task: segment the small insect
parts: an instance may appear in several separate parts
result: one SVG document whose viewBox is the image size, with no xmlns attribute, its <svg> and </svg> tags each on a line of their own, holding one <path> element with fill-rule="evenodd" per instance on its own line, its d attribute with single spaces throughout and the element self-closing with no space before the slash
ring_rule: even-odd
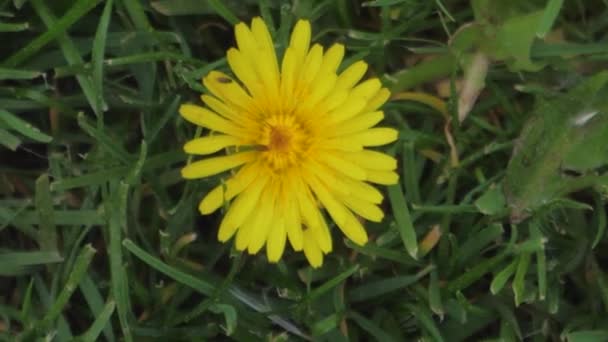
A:
<svg viewBox="0 0 608 342">
<path fill-rule="evenodd" d="M 218 77 L 216 80 L 221 83 L 227 84 L 232 82 L 232 80 L 230 78 L 226 77 Z"/>
</svg>

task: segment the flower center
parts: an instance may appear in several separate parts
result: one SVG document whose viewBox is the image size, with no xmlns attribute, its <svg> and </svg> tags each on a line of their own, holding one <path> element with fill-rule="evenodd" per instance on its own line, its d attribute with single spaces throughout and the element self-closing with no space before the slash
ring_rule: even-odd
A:
<svg viewBox="0 0 608 342">
<path fill-rule="evenodd" d="M 306 136 L 305 131 L 292 115 L 274 115 L 264 120 L 261 137 L 259 143 L 263 148 L 262 157 L 271 168 L 277 171 L 288 167 L 296 163 L 301 156 L 304 150 L 304 143 Z"/>
<path fill-rule="evenodd" d="M 285 152 L 289 149 L 290 145 L 291 135 L 289 131 L 283 127 L 272 127 L 270 130 L 270 134 L 268 148 L 270 150 Z"/>
</svg>

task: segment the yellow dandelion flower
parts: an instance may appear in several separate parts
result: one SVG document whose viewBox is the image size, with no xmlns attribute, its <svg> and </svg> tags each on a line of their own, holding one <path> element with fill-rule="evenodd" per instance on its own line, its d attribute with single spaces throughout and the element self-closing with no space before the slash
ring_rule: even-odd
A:
<svg viewBox="0 0 608 342">
<path fill-rule="evenodd" d="M 219 227 L 218 238 L 223 243 L 234 237 L 237 250 L 255 254 L 265 246 L 269 262 L 277 262 L 283 254 L 287 239 L 295 251 L 303 251 L 312 267 L 320 267 L 324 255 L 332 251 L 332 238 L 322 209 L 324 209 L 344 235 L 358 245 L 366 244 L 368 236 L 358 216 L 376 222 L 383 220 L 383 212 L 378 206 L 384 197 L 372 184 L 394 184 L 398 181 L 394 157 L 366 148 L 388 144 L 396 140 L 399 132 L 391 128 L 374 128 L 385 116 L 379 109 L 389 98 L 389 91 L 375 78 L 361 82 L 368 65 L 360 60 L 341 72 L 336 72 L 344 56 L 344 46 L 337 43 L 325 51 L 319 44 L 310 45 L 311 35 L 310 23 L 305 20 L 298 21 L 292 33 L 290 41 L 279 66 L 271 35 L 262 19 L 254 18 L 250 26 L 240 22 L 235 28 L 237 47 L 227 50 L 227 61 L 237 79 L 217 71 L 210 72 L 202 81 L 211 95 L 201 95 L 206 107 L 190 104 L 183 104 L 179 111 L 186 120 L 210 130 L 210 135 L 187 142 L 184 147 L 187 153 L 206 156 L 226 149 L 226 155 L 209 157 L 189 164 L 182 169 L 182 176 L 187 179 L 201 178 L 232 170 L 226 181 L 213 189 L 204 197 L 199 206 L 201 214 L 213 213 L 225 203 L 229 203 L 228 210 Z"/>
</svg>

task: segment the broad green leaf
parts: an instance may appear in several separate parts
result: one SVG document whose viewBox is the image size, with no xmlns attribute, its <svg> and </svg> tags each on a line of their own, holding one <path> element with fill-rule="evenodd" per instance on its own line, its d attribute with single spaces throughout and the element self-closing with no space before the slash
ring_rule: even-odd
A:
<svg viewBox="0 0 608 342">
<path fill-rule="evenodd" d="M 506 207 L 506 202 L 503 191 L 501 186 L 499 186 L 492 184 L 484 194 L 477 199 L 474 203 L 481 213 L 485 215 L 495 215 L 500 213 L 504 211 Z"/>
<path fill-rule="evenodd" d="M 599 181 L 595 176 L 582 175 L 578 177 L 569 175 L 564 171 L 586 172 L 608 163 L 607 137 L 608 129 L 608 102 L 606 96 L 599 95 L 608 81 L 608 72 L 602 72 L 586 80 L 566 94 L 549 99 L 539 96 L 535 109 L 526 123 L 519 137 L 507 169 L 505 181 L 505 193 L 511 212 L 512 221 L 517 222 L 527 217 L 533 211 L 573 191 L 593 185 Z"/>
<path fill-rule="evenodd" d="M 518 71 L 522 70 L 529 71 L 537 71 L 545 66 L 541 63 L 534 63 L 531 59 L 530 55 L 532 46 L 535 40 L 535 30 L 539 21 L 542 16 L 542 12 L 538 11 L 530 14 L 515 17 L 507 20 L 498 28 L 490 51 L 487 51 L 497 59 L 504 60 L 512 71 Z"/>
</svg>

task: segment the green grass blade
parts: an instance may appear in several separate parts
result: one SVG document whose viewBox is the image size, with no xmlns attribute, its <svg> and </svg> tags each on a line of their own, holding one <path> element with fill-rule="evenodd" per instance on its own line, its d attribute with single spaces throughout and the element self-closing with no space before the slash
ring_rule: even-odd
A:
<svg viewBox="0 0 608 342">
<path fill-rule="evenodd" d="M 512 286 L 515 297 L 515 303 L 518 307 L 523 301 L 525 297 L 525 292 L 526 288 L 525 283 L 525 279 L 531 259 L 531 253 L 524 253 L 519 256 L 515 275 Z"/>
<path fill-rule="evenodd" d="M 79 286 L 82 293 L 90 309 L 93 316 L 98 317 L 106 310 L 107 306 L 105 308 L 102 296 L 97 286 L 91 278 L 88 272 L 83 278 Z M 112 328 L 112 324 L 110 320 L 103 326 L 103 333 L 107 341 L 111 342 L 115 341 L 115 337 Z"/>
<path fill-rule="evenodd" d="M 392 210 L 400 236 L 407 252 L 411 256 L 417 260 L 418 248 L 416 232 L 413 226 L 408 207 L 403 193 L 399 184 L 395 185 L 388 186 L 388 192 Z"/>
<path fill-rule="evenodd" d="M 19 69 L 0 68 L 0 80 L 29 80 L 40 77 L 44 74 L 38 71 L 34 71 Z"/>
<path fill-rule="evenodd" d="M 65 58 L 70 65 L 75 64 L 82 64 L 83 62 L 79 49 L 67 34 L 57 34 L 57 39 Z M 42 0 L 31 0 L 32 6 L 45 24 L 51 31 L 55 30 L 57 26 L 61 24 L 61 20 L 58 21 L 47 6 Z M 77 75 L 76 77 L 81 88 L 91 108 L 96 108 L 96 98 L 100 90 L 95 88 L 89 77 L 84 75 Z M 97 4 L 100 0 L 80 0 L 71 7 L 70 12 L 76 8 L 81 10 L 75 14 L 79 18 L 85 14 Z M 70 14 L 69 13 L 64 16 L 64 18 Z M 8 66 L 14 66 L 10 64 Z"/>
<path fill-rule="evenodd" d="M 209 282 L 192 276 L 164 263 L 159 259 L 151 255 L 136 245 L 130 239 L 125 239 L 122 244 L 128 250 L 139 259 L 160 272 L 185 285 L 188 286 L 205 295 L 210 296 L 214 293 L 215 287 Z"/>
<path fill-rule="evenodd" d="M 232 11 L 221 2 L 217 0 L 209 0 L 208 3 L 211 8 L 219 15 L 232 25 L 237 25 L 240 21 Z"/>
<path fill-rule="evenodd" d="M 83 342 L 93 342 L 97 341 L 99 336 L 109 322 L 109 318 L 110 319 L 115 309 L 116 305 L 115 300 L 109 300 L 104 307 L 102 311 L 98 314 L 96 319 L 89 329 L 85 332 L 81 338 Z"/>
<path fill-rule="evenodd" d="M 8 252 L 0 253 L 0 275 L 5 276 L 13 276 L 25 273 L 33 266 L 52 264 L 62 262 L 63 258 L 59 255 L 57 251 L 43 251 L 23 252 Z"/>
<path fill-rule="evenodd" d="M 491 293 L 495 295 L 499 293 L 502 289 L 510 277 L 514 274 L 517 267 L 517 259 L 511 263 L 495 275 L 495 276 L 491 283 L 490 288 Z"/>
<path fill-rule="evenodd" d="M 27 30 L 30 28 L 30 24 L 26 22 L 27 23 L 4 23 L 0 22 L 0 33 L 5 32 L 19 32 Z"/>
<path fill-rule="evenodd" d="M 551 29 L 554 23 L 558 16 L 563 4 L 564 0 L 549 0 L 546 6 L 536 31 L 536 36 L 541 39 L 544 39 L 546 35 Z"/>
<path fill-rule="evenodd" d="M 129 164 L 132 159 L 127 151 L 121 146 L 111 137 L 104 131 L 96 128 L 90 124 L 89 120 L 85 116 L 81 111 L 78 115 L 78 123 L 81 128 L 88 134 L 92 137 L 99 141 L 100 145 L 104 147 L 111 154 L 125 164 Z"/>
<path fill-rule="evenodd" d="M 54 213 L 52 200 L 50 192 L 49 179 L 47 174 L 44 174 L 38 178 L 36 182 L 36 196 L 35 200 L 39 221 L 39 238 L 38 240 L 41 250 L 48 251 L 53 251 L 57 250 L 57 233 L 55 223 Z"/>
<path fill-rule="evenodd" d="M 120 206 L 120 198 L 119 191 L 115 190 L 106 201 L 105 205 L 106 209 L 109 214 L 109 257 L 112 294 L 116 301 L 119 320 L 123 336 L 126 341 L 132 341 L 131 329 L 130 324 L 131 311 L 128 282 L 128 276 L 124 265 L 121 242 L 122 238 L 122 218 L 127 209 Z"/>
<path fill-rule="evenodd" d="M 77 258 L 73 268 L 62 290 L 56 300 L 49 309 L 43 318 L 39 325 L 40 329 L 46 330 L 52 327 L 52 323 L 61 313 L 67 303 L 78 286 L 82 278 L 86 272 L 96 252 L 96 250 L 89 244 L 84 246 L 81 252 Z"/>
<path fill-rule="evenodd" d="M 399 290 L 409 286 L 415 283 L 432 271 L 433 266 L 428 266 L 414 275 L 403 275 L 371 282 L 356 287 L 349 292 L 349 297 L 351 302 L 357 302 L 369 300 L 373 298 L 387 294 L 391 292 Z"/>
<path fill-rule="evenodd" d="M 104 60 L 106 48 L 107 33 L 112 13 L 113 5 L 113 0 L 108 0 L 105 5 L 102 15 L 99 22 L 93 43 L 92 52 L 92 62 L 93 67 L 92 82 L 97 91 L 96 95 L 97 95 L 94 109 L 99 117 L 103 111 L 107 110 L 107 106 L 105 102 L 103 93 L 104 89 L 103 82 L 103 74 Z"/>
<path fill-rule="evenodd" d="M 343 272 L 342 272 L 335 277 L 329 280 L 320 286 L 311 291 L 307 296 L 305 300 L 311 301 L 321 296 L 326 293 L 333 288 L 337 286 L 355 273 L 359 270 L 359 265 L 353 265 Z"/>
<path fill-rule="evenodd" d="M 37 128 L 32 125 L 26 121 L 7 111 L 0 109 L 0 120 L 4 122 L 6 126 L 20 133 L 25 136 L 30 138 L 35 141 L 44 143 L 48 143 L 52 141 L 52 137 L 42 132 Z"/>
<path fill-rule="evenodd" d="M 349 312 L 348 316 L 353 320 L 363 329 L 369 333 L 374 337 L 376 341 L 384 341 L 389 342 L 396 341 L 392 336 L 388 334 L 380 327 L 372 321 L 367 319 L 362 315 L 358 313 L 353 311 L 354 312 Z"/>
<path fill-rule="evenodd" d="M 21 145 L 21 141 L 19 138 L 12 134 L 8 131 L 2 128 L 0 128 L 0 144 L 1 144 L 13 151 L 16 151 L 19 146 Z"/>
<path fill-rule="evenodd" d="M 47 25 L 50 29 L 32 41 L 27 45 L 16 53 L 5 60 L 2 65 L 6 67 L 14 67 L 19 65 L 37 53 L 41 49 L 55 39 L 61 36 L 71 26 L 77 21 L 81 19 L 85 14 L 95 7 L 99 0 L 81 0 L 74 3 L 61 19 L 51 25 Z M 40 3 L 40 0 L 31 0 L 32 4 L 35 6 Z"/>
<path fill-rule="evenodd" d="M 431 312 L 422 305 L 407 305 L 411 312 L 422 325 L 427 332 L 433 337 L 433 341 L 441 342 L 445 341 L 443 337 L 436 324 L 432 318 Z"/>
</svg>

